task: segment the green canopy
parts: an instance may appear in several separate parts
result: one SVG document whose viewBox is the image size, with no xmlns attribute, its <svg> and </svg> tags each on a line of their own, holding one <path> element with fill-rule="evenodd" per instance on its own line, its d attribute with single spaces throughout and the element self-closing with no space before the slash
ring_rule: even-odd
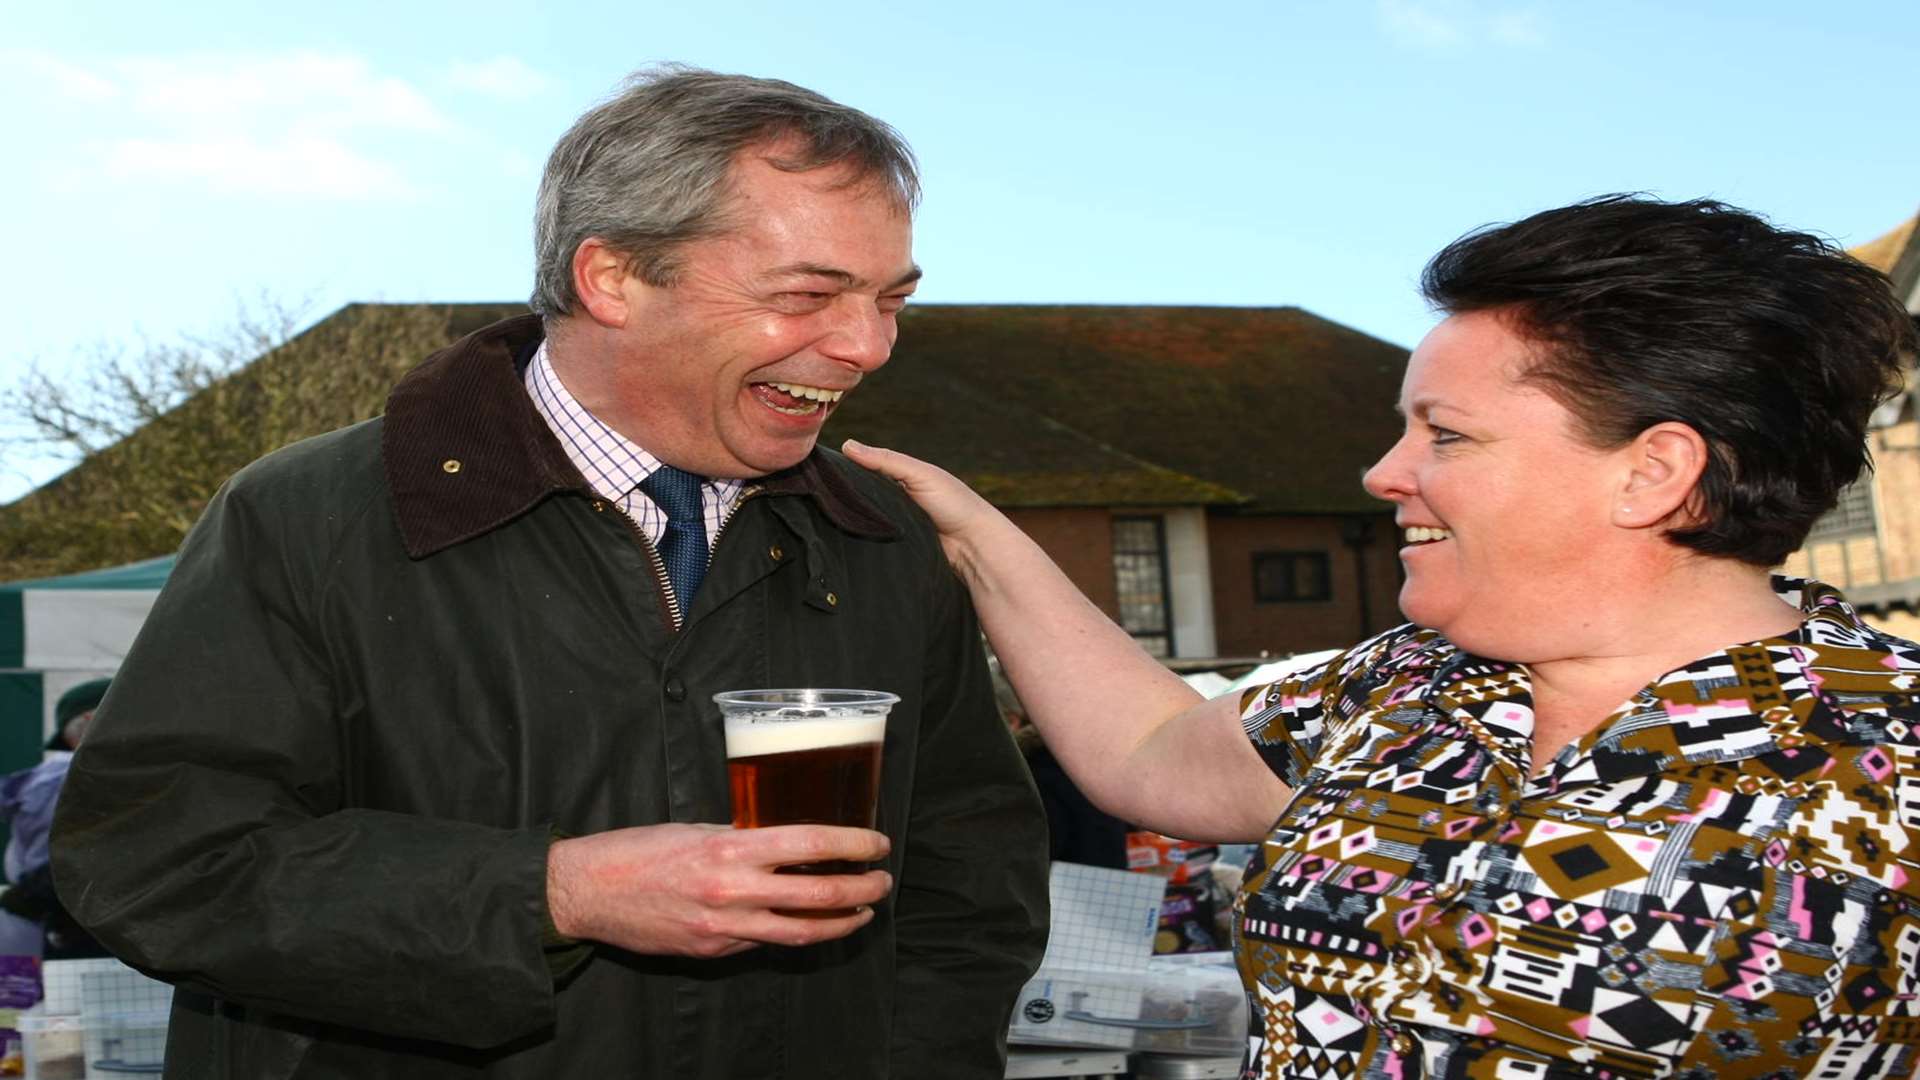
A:
<svg viewBox="0 0 1920 1080">
<path fill-rule="evenodd" d="M 131 564 L 60 577 L 0 584 L 0 774 L 29 766 L 39 760 L 41 748 L 53 729 L 53 703 L 72 685 L 115 672 L 173 566 L 172 555 Z"/>
</svg>

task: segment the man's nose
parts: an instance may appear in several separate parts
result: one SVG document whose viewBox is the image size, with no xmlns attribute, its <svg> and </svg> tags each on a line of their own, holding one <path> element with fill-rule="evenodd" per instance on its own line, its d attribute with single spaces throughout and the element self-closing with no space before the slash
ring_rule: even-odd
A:
<svg viewBox="0 0 1920 1080">
<path fill-rule="evenodd" d="M 871 299 L 850 294 L 844 297 L 837 313 L 837 323 L 821 343 L 821 351 L 830 358 L 852 365 L 865 373 L 878 368 L 888 360 L 895 337 L 895 327 L 892 314 L 880 310 Z"/>
</svg>

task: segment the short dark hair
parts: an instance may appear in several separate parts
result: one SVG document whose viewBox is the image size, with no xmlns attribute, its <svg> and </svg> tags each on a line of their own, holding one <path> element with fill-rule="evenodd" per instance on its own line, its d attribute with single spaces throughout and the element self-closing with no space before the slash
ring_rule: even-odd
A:
<svg viewBox="0 0 1920 1080">
<path fill-rule="evenodd" d="M 1709 199 L 1667 203 L 1640 195 L 1607 195 L 1469 233 L 1441 250 L 1423 271 L 1422 292 L 1443 313 L 1496 312 L 1539 348 L 1536 363 L 1520 377 L 1535 382 L 1575 415 L 1588 441 L 1601 448 L 1623 445 L 1654 424 L 1673 420 L 1693 427 L 1708 443 L 1709 460 L 1699 485 L 1700 521 L 1668 531 L 1671 541 L 1699 552 L 1768 567 L 1781 563 L 1870 461 L 1866 438 L 1872 410 L 1901 390 L 1917 343 L 1914 322 L 1892 293 L 1887 278 L 1820 237 L 1777 228 L 1755 214 Z"/>
</svg>

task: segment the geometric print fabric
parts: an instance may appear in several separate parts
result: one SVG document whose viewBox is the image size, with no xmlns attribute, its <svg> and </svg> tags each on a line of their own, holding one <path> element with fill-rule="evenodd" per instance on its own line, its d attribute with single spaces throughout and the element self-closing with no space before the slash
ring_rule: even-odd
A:
<svg viewBox="0 0 1920 1080">
<path fill-rule="evenodd" d="M 1526 669 L 1466 655 L 1434 632 L 1401 626 L 1291 680 L 1246 692 L 1241 713 L 1255 748 L 1295 794 L 1254 858 L 1235 904 L 1236 951 L 1253 1006 L 1246 1077 L 1910 1076 L 1920 1064 L 1920 957 L 1920 647 L 1865 626 L 1837 591 L 1819 583 L 1776 578 L 1776 588 L 1805 614 L 1794 633 L 1704 657 L 1649 684 L 1598 727 L 1531 776 L 1531 698 Z"/>
</svg>

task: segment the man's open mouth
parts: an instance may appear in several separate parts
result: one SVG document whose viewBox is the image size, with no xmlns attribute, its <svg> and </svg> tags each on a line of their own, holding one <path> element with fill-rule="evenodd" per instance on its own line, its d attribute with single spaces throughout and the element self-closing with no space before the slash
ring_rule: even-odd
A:
<svg viewBox="0 0 1920 1080">
<path fill-rule="evenodd" d="M 753 389 L 762 402 L 775 411 L 794 416 L 812 415 L 839 402 L 844 395 L 845 391 L 784 382 L 765 382 L 752 384 Z"/>
</svg>

